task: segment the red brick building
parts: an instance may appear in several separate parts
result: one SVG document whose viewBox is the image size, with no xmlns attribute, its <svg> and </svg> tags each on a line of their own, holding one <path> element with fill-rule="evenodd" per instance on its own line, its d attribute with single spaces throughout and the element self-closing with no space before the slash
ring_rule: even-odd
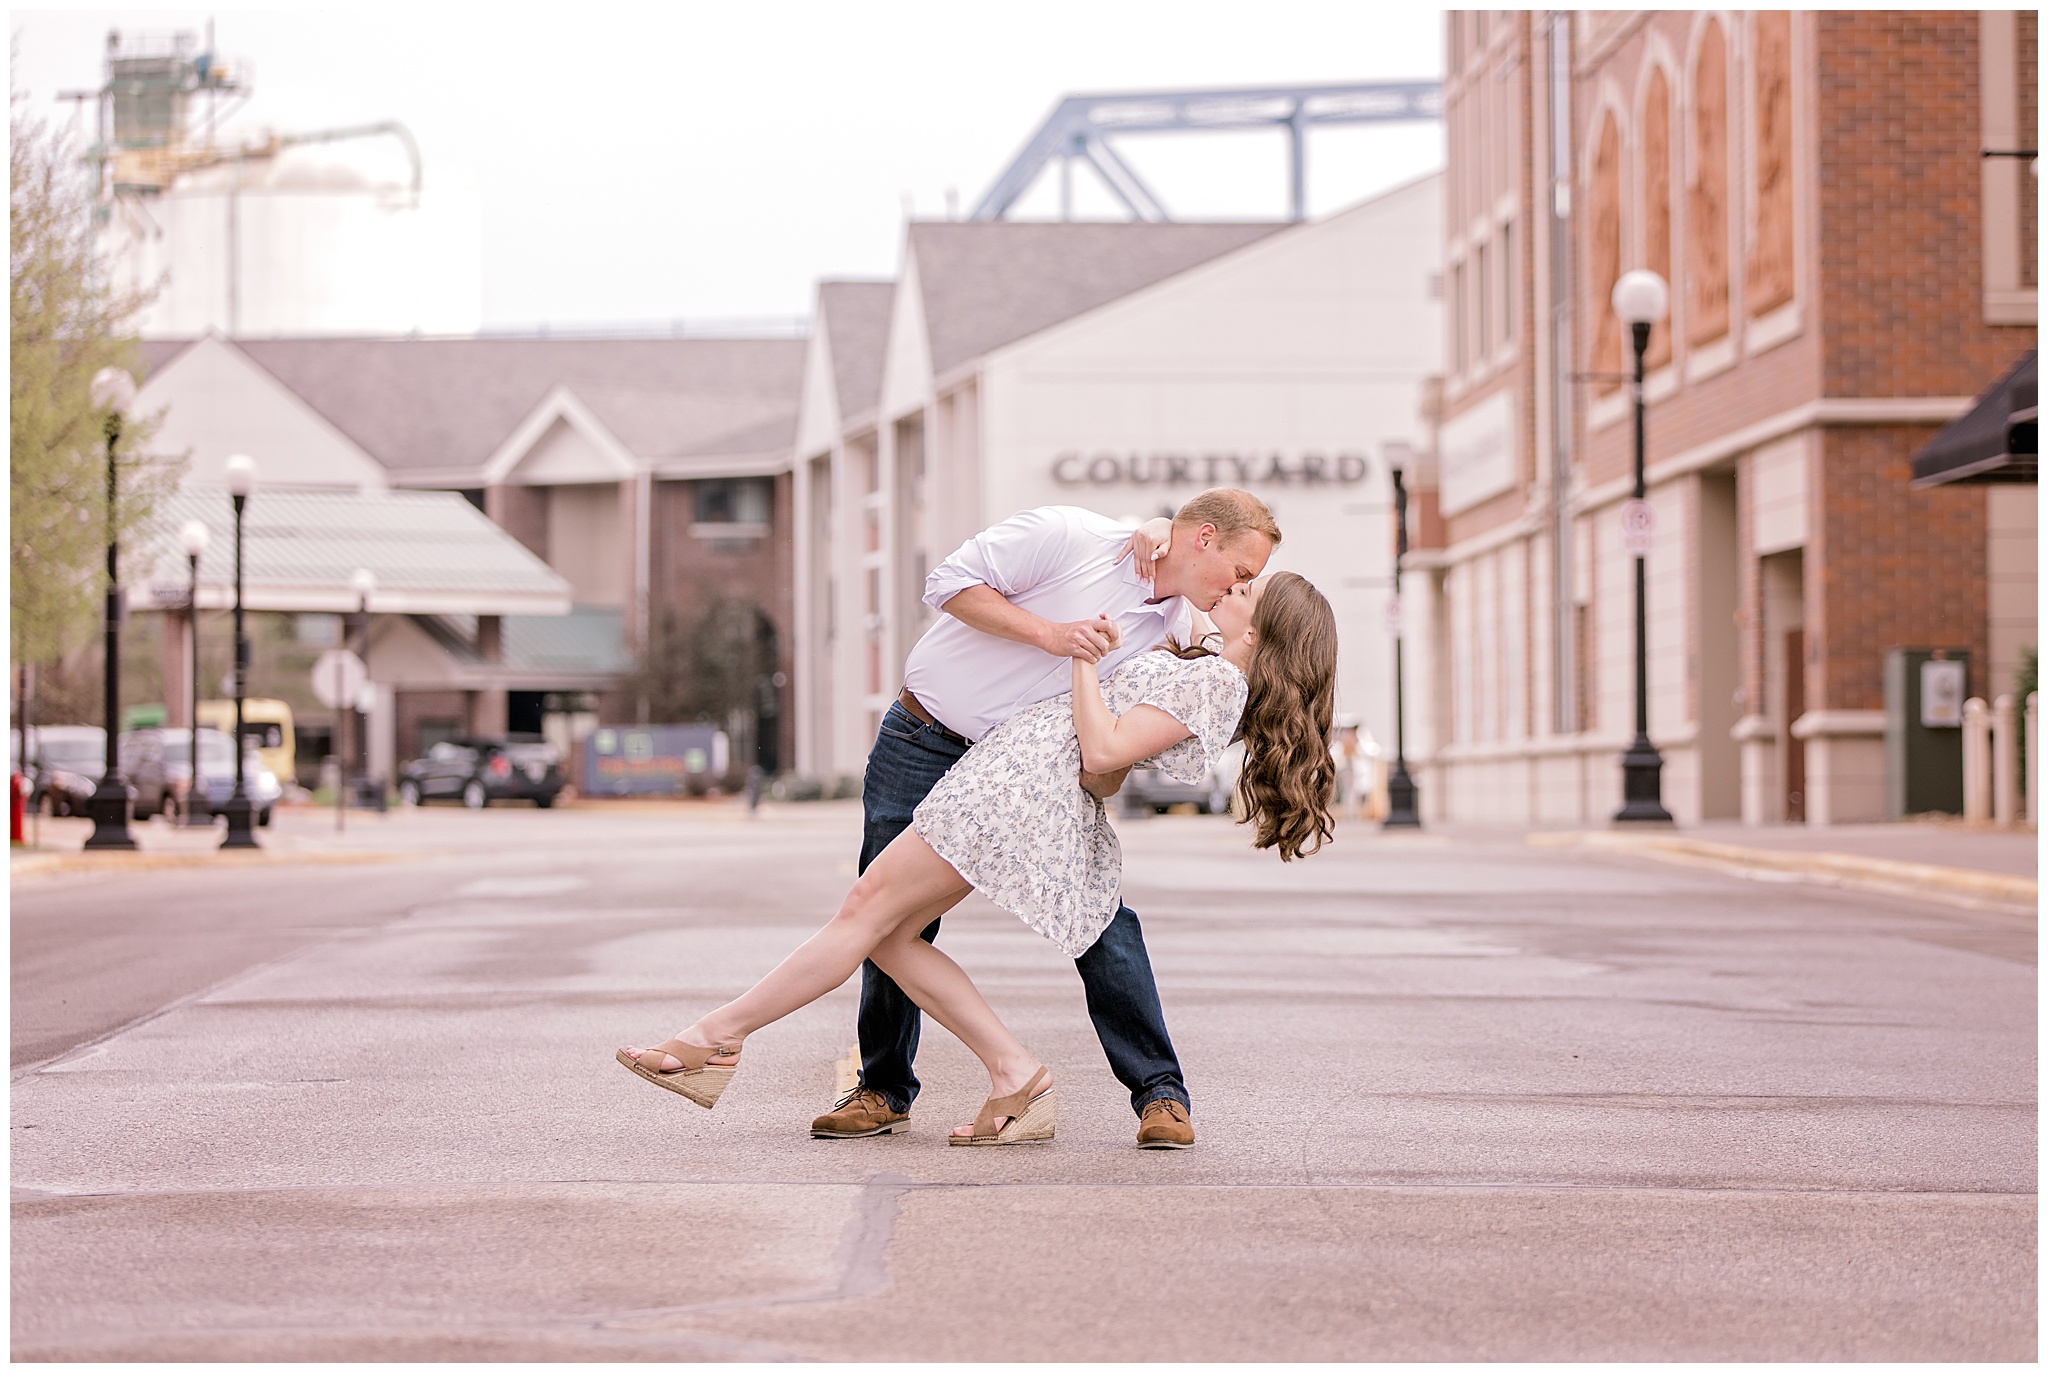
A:
<svg viewBox="0 0 2048 1373">
<path fill-rule="evenodd" d="M 1618 527 L 1632 462 L 1627 337 L 1608 300 L 1621 272 L 1647 266 L 1670 281 L 1672 307 L 1647 351 L 1648 481 L 1657 529 L 1649 564 L 1650 733 L 1665 754 L 1664 802 L 1682 822 L 1717 817 L 1826 823 L 1879 818 L 1883 802 L 1883 655 L 1892 646 L 1967 646 L 1976 694 L 2009 691 L 2022 649 L 2034 644 L 2034 487 L 1910 488 L 1910 455 L 2036 343 L 2034 185 L 2025 160 L 1981 155 L 2033 146 L 2038 18 L 2031 12 L 1675 12 L 1449 13 L 1445 380 L 1435 489 L 1421 500 L 1438 546 L 1414 556 L 1406 584 L 1422 639 L 1411 659 L 1426 814 L 1524 822 L 1599 822 L 1619 806 L 1619 755 L 1633 729 L 1633 568 Z"/>
<path fill-rule="evenodd" d="M 543 733 L 565 746 L 597 725 L 686 722 L 652 719 L 632 673 L 641 645 L 667 623 L 687 637 L 721 601 L 747 619 L 775 695 L 754 703 L 768 732 L 759 757 L 785 769 L 793 758 L 794 717 L 782 704 L 793 662 L 790 465 L 806 342 L 796 338 L 301 338 L 232 340 L 214 336 L 148 344 L 148 402 L 165 413 L 164 447 L 189 454 L 193 475 L 206 480 L 232 451 L 256 454 L 265 489 L 458 490 L 568 583 L 570 613 L 505 615 L 420 612 L 390 593 L 370 635 L 374 677 L 392 701 L 376 723 L 382 770 L 456 734 Z M 733 739 L 735 764 L 752 763 L 751 740 Z M 373 527 L 355 531 L 365 539 L 398 536 Z"/>
</svg>

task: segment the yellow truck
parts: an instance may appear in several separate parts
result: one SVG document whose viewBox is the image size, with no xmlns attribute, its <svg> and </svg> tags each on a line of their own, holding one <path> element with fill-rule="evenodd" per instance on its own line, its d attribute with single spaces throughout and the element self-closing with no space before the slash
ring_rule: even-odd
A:
<svg viewBox="0 0 2048 1373">
<path fill-rule="evenodd" d="M 285 701 L 271 698 L 245 698 L 243 715 L 245 739 L 255 746 L 262 761 L 285 787 L 290 788 L 296 781 L 295 737 L 291 709 Z M 199 724 L 233 734 L 236 704 L 231 700 L 202 700 L 197 711 Z"/>
</svg>

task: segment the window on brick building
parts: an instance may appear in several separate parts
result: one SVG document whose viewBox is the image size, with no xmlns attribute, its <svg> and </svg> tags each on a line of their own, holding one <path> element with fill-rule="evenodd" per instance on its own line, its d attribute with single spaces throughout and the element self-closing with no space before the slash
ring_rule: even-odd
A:
<svg viewBox="0 0 2048 1373">
<path fill-rule="evenodd" d="M 1672 250 L 1671 105 L 1669 87 L 1661 67 L 1653 71 L 1646 90 L 1642 119 L 1643 233 L 1642 258 L 1643 266 L 1672 282 Z M 1645 362 L 1652 369 L 1668 363 L 1673 353 L 1669 318 L 1653 325 Z"/>
<path fill-rule="evenodd" d="M 1519 280 L 1515 255 L 1515 222 L 1511 220 L 1501 227 L 1499 235 L 1502 286 L 1500 316 L 1500 341 L 1504 345 L 1512 344 L 1515 338 Z"/>
<path fill-rule="evenodd" d="M 1794 293 L 1794 263 L 1791 21 L 1789 12 L 1767 11 L 1754 15 L 1753 104 L 1755 115 L 1755 236 L 1745 275 L 1745 303 L 1750 316 L 1760 316 L 1792 300 Z"/>
<path fill-rule="evenodd" d="M 2038 267 L 2038 184 L 2031 159 L 1995 154 L 1981 159 L 1984 273 L 1984 317 L 1988 323 L 2034 325 L 2037 319 Z M 2037 11 L 1980 11 L 1980 125 L 1983 151 L 2008 155 L 2038 146 L 2038 15 Z"/>
<path fill-rule="evenodd" d="M 1624 365 L 1621 326 L 1611 304 L 1612 291 L 1620 273 L 1621 251 L 1620 191 L 1620 133 L 1611 110 L 1602 113 L 1590 168 L 1589 241 L 1590 262 L 1587 274 L 1587 310 L 1593 323 L 1591 372 L 1618 376 Z M 1619 382 L 1603 381 L 1596 384 L 1602 390 L 1614 390 Z"/>
<path fill-rule="evenodd" d="M 699 524 L 765 525 L 769 523 L 772 498 L 771 480 L 766 478 L 738 478 L 701 481 L 695 484 L 694 519 Z"/>
<path fill-rule="evenodd" d="M 1493 337 L 1490 325 L 1490 298 L 1492 287 L 1489 246 L 1483 242 L 1476 247 L 1473 272 L 1476 298 L 1476 321 L 1474 336 L 1478 344 L 1475 350 L 1478 362 L 1483 363 L 1492 350 Z"/>
<path fill-rule="evenodd" d="M 1467 357 L 1465 320 L 1466 304 L 1466 271 L 1463 262 L 1452 267 L 1451 334 L 1452 351 L 1451 370 L 1455 376 L 1465 373 Z"/>
<path fill-rule="evenodd" d="M 2015 13 L 2017 40 L 2015 46 L 2017 65 L 2018 125 L 2021 130 L 2034 132 L 2037 138 L 2039 124 L 2037 70 L 2038 62 L 2038 10 L 2026 9 Z M 2038 197 L 2031 193 L 2020 196 L 2020 228 L 2019 233 L 2021 284 L 2028 289 L 2037 288 L 2038 258 Z"/>
<path fill-rule="evenodd" d="M 1594 642 L 1595 625 L 1589 604 L 1581 602 L 1572 605 L 1572 708 L 1572 720 L 1576 732 L 1587 733 L 1598 725 L 1596 682 L 1594 674 L 1597 646 Z"/>
<path fill-rule="evenodd" d="M 1719 21 L 1709 19 L 1701 34 L 1691 74 L 1692 112 L 1687 173 L 1688 207 L 1686 230 L 1685 316 L 1687 342 L 1697 346 L 1725 337 L 1729 328 L 1728 197 L 1729 181 L 1728 99 L 1726 42 Z"/>
</svg>

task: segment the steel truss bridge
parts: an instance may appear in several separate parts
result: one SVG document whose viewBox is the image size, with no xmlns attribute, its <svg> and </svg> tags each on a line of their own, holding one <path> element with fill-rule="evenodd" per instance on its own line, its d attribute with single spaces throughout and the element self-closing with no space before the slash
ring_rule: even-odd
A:
<svg viewBox="0 0 2048 1373">
<path fill-rule="evenodd" d="M 1442 117 L 1441 84 L 1421 81 L 1068 96 L 1063 99 L 969 216 L 977 222 L 1003 219 L 1054 158 L 1061 162 L 1061 219 L 1072 219 L 1074 163 L 1085 162 L 1136 221 L 1165 222 L 1171 218 L 1155 195 L 1110 143 L 1110 135 L 1284 128 L 1289 133 L 1290 219 L 1305 219 L 1304 136 L 1309 125 L 1435 121 Z"/>
</svg>

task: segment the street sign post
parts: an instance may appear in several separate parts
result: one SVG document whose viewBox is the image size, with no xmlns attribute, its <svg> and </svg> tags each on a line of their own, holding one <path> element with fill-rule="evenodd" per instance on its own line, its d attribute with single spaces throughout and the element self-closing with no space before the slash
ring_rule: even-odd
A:
<svg viewBox="0 0 2048 1373">
<path fill-rule="evenodd" d="M 355 707 L 370 691 L 366 668 L 359 656 L 345 648 L 324 651 L 316 661 L 312 671 L 312 688 L 316 698 L 323 704 L 339 711 Z M 337 755 L 335 790 L 337 833 L 344 828 L 343 814 L 346 801 L 345 766 Z"/>
</svg>

